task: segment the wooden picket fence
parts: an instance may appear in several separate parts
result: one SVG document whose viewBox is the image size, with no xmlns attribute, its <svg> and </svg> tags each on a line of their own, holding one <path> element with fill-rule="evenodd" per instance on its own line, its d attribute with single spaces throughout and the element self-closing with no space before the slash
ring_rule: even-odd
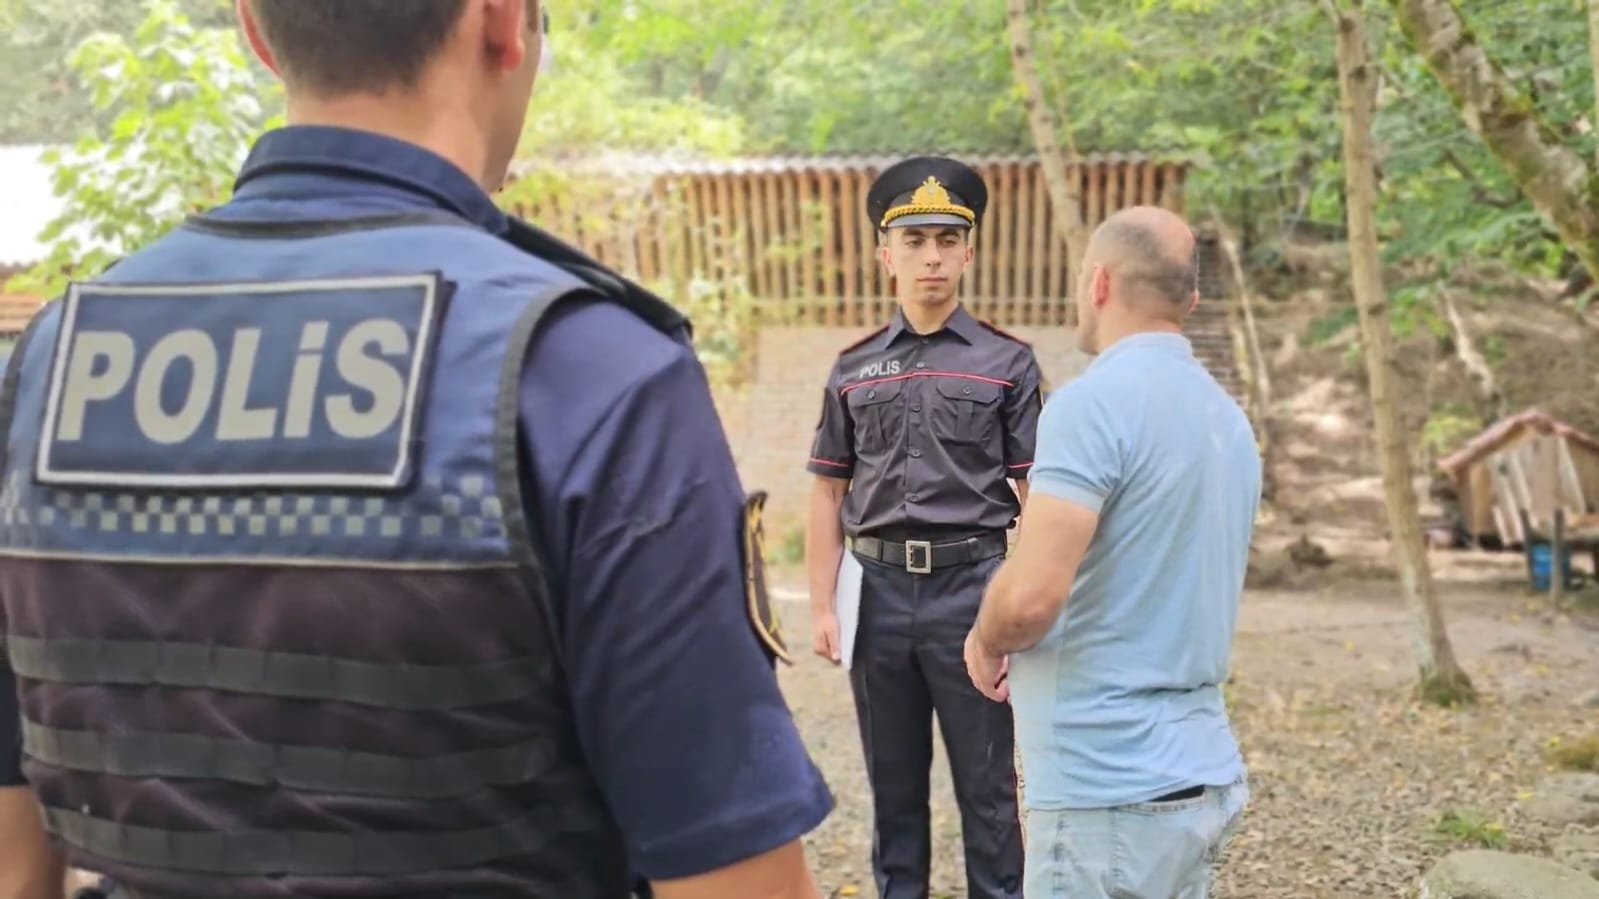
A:
<svg viewBox="0 0 1599 899">
<path fill-rule="evenodd" d="M 562 175 L 531 185 L 538 172 L 522 172 L 529 186 L 508 192 L 506 206 L 628 275 L 676 291 L 696 289 L 694 283 L 739 284 L 756 299 L 765 315 L 796 323 L 861 326 L 883 322 L 894 310 L 886 279 L 876 255 L 876 234 L 865 212 L 867 190 L 877 174 L 899 157 L 815 157 L 682 162 L 651 157 L 621 156 L 590 159 L 556 168 Z M 1055 232 L 1042 166 L 1036 156 L 965 157 L 983 176 L 991 194 L 987 213 L 976 239 L 976 258 L 962 285 L 963 299 L 975 313 L 1003 325 L 1069 324 L 1073 277 L 1064 240 Z M 1187 163 L 1136 154 L 1105 154 L 1076 159 L 1067 167 L 1082 188 L 1082 215 L 1091 228 L 1119 209 L 1134 205 L 1159 205 L 1182 214 Z"/>
</svg>

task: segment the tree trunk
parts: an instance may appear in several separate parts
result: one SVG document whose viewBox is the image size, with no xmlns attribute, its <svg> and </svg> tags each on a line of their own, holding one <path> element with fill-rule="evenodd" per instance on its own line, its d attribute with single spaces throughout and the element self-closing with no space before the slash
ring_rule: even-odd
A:
<svg viewBox="0 0 1599 899">
<path fill-rule="evenodd" d="M 1391 0 L 1401 27 L 1460 112 L 1468 127 L 1484 142 L 1524 194 L 1593 276 L 1599 277 L 1599 178 L 1580 155 L 1560 142 L 1555 132 L 1540 118 L 1531 100 L 1519 91 L 1479 45 L 1452 0 Z"/>
<path fill-rule="evenodd" d="M 1396 404 L 1397 378 L 1390 310 L 1383 285 L 1376 229 L 1376 176 L 1372 152 L 1373 70 L 1368 63 L 1360 0 L 1340 6 L 1335 0 L 1322 1 L 1335 22 L 1342 119 L 1352 287 L 1358 312 L 1393 548 L 1405 598 L 1415 620 L 1414 640 L 1419 662 L 1423 698 L 1446 704 L 1473 698 L 1473 686 L 1455 658 L 1436 597 L 1424 544 L 1408 451 Z"/>
<path fill-rule="evenodd" d="M 1587 5 L 1590 35 L 1590 51 L 1592 59 L 1592 72 L 1595 82 L 1595 117 L 1592 122 L 1593 128 L 1599 131 L 1599 0 L 1590 0 Z M 1599 164 L 1599 149 L 1596 149 L 1596 164 Z"/>
<path fill-rule="evenodd" d="M 1461 314 L 1450 296 L 1444 291 L 1441 301 L 1446 318 L 1454 334 L 1456 353 L 1465 368 L 1476 382 L 1485 407 L 1489 413 L 1490 420 L 1498 420 L 1504 413 L 1502 398 L 1495 376 L 1485 357 L 1479 352 Z"/>
<path fill-rule="evenodd" d="M 1016 78 L 1023 90 L 1023 98 L 1034 142 L 1041 161 L 1056 229 L 1068 247 L 1068 291 L 1075 296 L 1089 235 L 1082 214 L 1082 199 L 1079 178 L 1068 177 L 1066 156 L 1061 145 L 1061 135 L 1066 125 L 1060 122 L 1044 96 L 1043 87 L 1034 59 L 1032 33 L 1026 0 L 1006 0 L 1012 60 Z M 1069 319 L 1075 324 L 1075 304 L 1071 307 Z"/>
</svg>

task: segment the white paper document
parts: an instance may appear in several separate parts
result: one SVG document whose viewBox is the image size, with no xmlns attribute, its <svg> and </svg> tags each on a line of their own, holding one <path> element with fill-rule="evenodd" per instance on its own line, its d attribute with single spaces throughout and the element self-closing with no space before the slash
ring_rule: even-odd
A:
<svg viewBox="0 0 1599 899">
<path fill-rule="evenodd" d="M 835 593 L 835 612 L 839 627 L 841 664 L 846 671 L 852 667 L 854 646 L 859 620 L 862 577 L 862 567 L 858 559 L 846 548 L 842 554 Z"/>
</svg>

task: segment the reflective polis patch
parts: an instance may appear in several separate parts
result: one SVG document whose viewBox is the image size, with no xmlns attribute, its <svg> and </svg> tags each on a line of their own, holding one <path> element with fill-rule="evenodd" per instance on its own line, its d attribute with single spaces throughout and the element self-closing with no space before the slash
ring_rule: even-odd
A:
<svg viewBox="0 0 1599 899">
<path fill-rule="evenodd" d="M 171 285 L 73 285 L 65 298 L 49 384 L 36 474 L 40 483 L 126 488 L 201 489 L 291 488 L 392 490 L 405 486 L 415 470 L 420 414 L 442 311 L 440 279 L 434 274 L 310 281 Z"/>
</svg>

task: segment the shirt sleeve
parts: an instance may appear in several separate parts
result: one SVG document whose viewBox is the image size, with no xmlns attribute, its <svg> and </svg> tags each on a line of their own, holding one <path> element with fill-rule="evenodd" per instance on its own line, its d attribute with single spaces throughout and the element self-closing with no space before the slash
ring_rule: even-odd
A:
<svg viewBox="0 0 1599 899">
<path fill-rule="evenodd" d="M 1022 371 L 1007 395 L 1004 410 L 1005 435 L 1004 452 L 1008 475 L 1014 479 L 1025 479 L 1036 462 L 1037 433 L 1042 405 L 1041 388 L 1042 374 L 1033 351 L 1028 349 L 1024 357 Z"/>
<path fill-rule="evenodd" d="M 655 881 L 704 873 L 768 851 L 807 834 L 832 811 L 832 794 L 808 754 L 747 610 L 744 575 L 744 495 L 703 371 L 690 349 L 663 336 L 616 306 L 582 306 L 546 324 L 531 353 L 521 390 L 524 436 L 541 499 L 536 513 L 549 551 L 572 703 L 583 750 L 628 844 L 633 874 Z"/>
<path fill-rule="evenodd" d="M 13 673 L 5 664 L 0 664 L 0 788 L 18 786 L 24 783 L 21 767 L 22 756 L 21 715 L 17 694 L 17 687 Z"/>
<path fill-rule="evenodd" d="M 1122 483 L 1125 460 L 1115 426 L 1115 419 L 1091 390 L 1091 384 L 1080 379 L 1055 393 L 1044 407 L 1039 419 L 1037 459 L 1029 478 L 1031 491 L 1075 503 L 1098 513 L 1108 498 Z"/>
<path fill-rule="evenodd" d="M 807 469 L 813 474 L 838 478 L 848 478 L 853 472 L 855 460 L 853 422 L 835 378 L 831 376 L 823 394 L 821 413 L 816 429 Z"/>
</svg>

